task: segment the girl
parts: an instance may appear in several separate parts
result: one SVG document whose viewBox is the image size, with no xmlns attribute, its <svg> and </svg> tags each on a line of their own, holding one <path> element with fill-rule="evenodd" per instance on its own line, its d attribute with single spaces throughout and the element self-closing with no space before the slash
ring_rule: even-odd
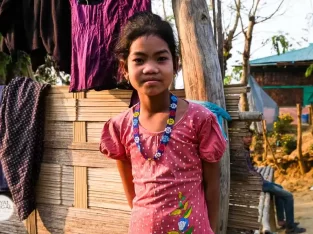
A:
<svg viewBox="0 0 313 234">
<path fill-rule="evenodd" d="M 122 69 L 126 78 L 137 91 L 139 96 L 139 103 L 118 116 L 111 119 L 104 126 L 101 139 L 100 148 L 101 152 L 111 158 L 116 160 L 128 202 L 132 209 L 129 233 L 186 234 L 212 234 L 216 229 L 219 204 L 219 166 L 218 162 L 223 154 L 226 144 L 214 115 L 204 107 L 178 98 L 169 92 L 169 87 L 177 70 L 177 50 L 174 36 L 171 25 L 153 13 L 143 12 L 137 14 L 130 18 L 123 29 L 116 48 L 116 52 Z"/>
</svg>

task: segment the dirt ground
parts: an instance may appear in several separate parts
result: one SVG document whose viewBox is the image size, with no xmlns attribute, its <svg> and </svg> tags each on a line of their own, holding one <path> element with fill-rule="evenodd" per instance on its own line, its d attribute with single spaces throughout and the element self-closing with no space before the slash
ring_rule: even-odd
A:
<svg viewBox="0 0 313 234">
<path fill-rule="evenodd" d="M 300 226 L 306 228 L 307 230 L 306 234 L 313 234 L 313 191 L 304 191 L 300 192 L 294 192 L 295 204 L 295 220 L 299 222 L 300 222 Z M 285 232 L 279 229 L 277 233 L 282 234 Z"/>
<path fill-rule="evenodd" d="M 300 175 L 298 168 L 294 167 L 287 170 L 287 175 L 281 175 L 278 173 L 276 173 L 275 178 L 275 182 L 280 184 L 287 190 L 293 193 L 295 202 L 295 221 L 300 222 L 300 226 L 306 228 L 307 230 L 306 234 L 313 234 L 313 190 L 310 189 L 313 188 L 313 168 L 307 173 L 303 176 Z M 283 234 L 285 232 L 277 230 L 279 234 Z"/>
</svg>

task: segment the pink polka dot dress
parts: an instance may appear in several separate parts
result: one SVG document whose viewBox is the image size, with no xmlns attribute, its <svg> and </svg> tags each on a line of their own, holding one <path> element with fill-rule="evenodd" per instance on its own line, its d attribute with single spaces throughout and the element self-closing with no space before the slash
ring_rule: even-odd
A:
<svg viewBox="0 0 313 234">
<path fill-rule="evenodd" d="M 202 161 L 215 162 L 219 161 L 223 154 L 226 146 L 226 142 L 222 135 L 220 128 L 215 117 L 212 112 L 198 104 L 190 103 L 183 117 L 174 124 L 170 140 L 162 156 L 154 162 L 147 161 L 139 151 L 134 141 L 132 124 L 134 107 L 111 119 L 104 126 L 100 146 L 100 151 L 110 158 L 118 160 L 130 160 L 132 165 L 132 172 L 136 195 L 133 201 L 129 230 L 129 234 L 192 234 L 214 234 L 210 227 L 202 180 Z M 150 157 L 154 155 L 159 145 L 163 132 L 150 132 L 139 125 L 140 139 L 143 153 Z"/>
</svg>

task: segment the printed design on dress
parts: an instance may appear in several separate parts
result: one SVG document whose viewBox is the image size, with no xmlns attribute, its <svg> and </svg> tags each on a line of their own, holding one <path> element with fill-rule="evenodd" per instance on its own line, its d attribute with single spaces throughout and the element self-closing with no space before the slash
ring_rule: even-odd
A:
<svg viewBox="0 0 313 234">
<path fill-rule="evenodd" d="M 170 216 L 179 216 L 181 217 L 178 222 L 178 231 L 168 231 L 167 234 L 192 234 L 194 229 L 194 227 L 189 227 L 189 218 L 192 212 L 192 208 L 191 204 L 189 207 L 189 203 L 190 202 L 186 201 L 186 197 L 180 192 L 179 191 L 178 198 L 179 196 L 179 201 L 178 208 L 176 209 L 170 213 Z"/>
</svg>

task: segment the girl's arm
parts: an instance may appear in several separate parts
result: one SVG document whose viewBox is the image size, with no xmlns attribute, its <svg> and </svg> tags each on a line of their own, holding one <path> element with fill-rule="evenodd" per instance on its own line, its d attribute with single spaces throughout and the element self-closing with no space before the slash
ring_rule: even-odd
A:
<svg viewBox="0 0 313 234">
<path fill-rule="evenodd" d="M 133 182 L 132 169 L 130 161 L 126 160 L 117 160 L 117 166 L 121 177 L 124 190 L 128 203 L 131 209 L 133 208 L 133 200 L 135 196 L 135 191 Z"/>
<path fill-rule="evenodd" d="M 204 161 L 202 161 L 203 167 L 203 178 L 205 197 L 207 205 L 208 210 L 208 214 L 211 227 L 214 233 L 216 233 L 218 227 L 219 208 L 220 186 L 220 170 L 219 163 L 217 162 L 211 163 Z"/>
</svg>

